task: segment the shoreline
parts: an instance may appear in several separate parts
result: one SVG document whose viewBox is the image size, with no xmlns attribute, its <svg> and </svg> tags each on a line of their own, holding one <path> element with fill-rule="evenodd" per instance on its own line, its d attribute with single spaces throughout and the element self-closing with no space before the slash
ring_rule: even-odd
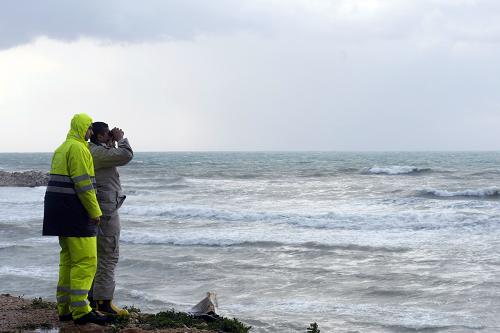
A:
<svg viewBox="0 0 500 333">
<path fill-rule="evenodd" d="M 80 326 L 74 325 L 72 321 L 68 322 L 60 322 L 57 315 L 56 303 L 44 300 L 42 298 L 26 299 L 21 296 L 14 296 L 3 292 L 0 296 L 0 333 L 8 332 L 69 333 L 143 333 L 151 332 L 160 333 L 212 333 L 216 332 L 239 333 L 245 333 L 250 331 L 251 327 L 247 326 L 236 319 L 229 319 L 221 317 L 215 321 L 206 321 L 195 318 L 188 314 L 169 309 L 155 314 L 143 313 L 133 306 L 128 308 L 130 315 L 126 318 L 118 318 L 115 323 L 104 326 L 89 324 Z"/>
</svg>

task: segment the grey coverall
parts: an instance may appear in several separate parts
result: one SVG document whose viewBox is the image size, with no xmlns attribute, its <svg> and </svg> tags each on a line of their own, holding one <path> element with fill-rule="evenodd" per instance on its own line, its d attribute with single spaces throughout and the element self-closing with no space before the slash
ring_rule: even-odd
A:
<svg viewBox="0 0 500 333">
<path fill-rule="evenodd" d="M 91 142 L 88 146 L 93 157 L 97 190 L 97 197 L 102 213 L 101 222 L 98 229 L 97 242 L 97 257 L 98 263 L 93 285 L 90 295 L 95 300 L 112 300 L 115 288 L 115 268 L 118 262 L 119 256 L 120 221 L 118 210 L 127 196 L 123 195 L 117 167 L 125 165 L 133 159 L 133 152 L 127 139 L 125 138 L 117 142 L 117 147 L 110 147 L 103 144 L 95 144 Z"/>
</svg>

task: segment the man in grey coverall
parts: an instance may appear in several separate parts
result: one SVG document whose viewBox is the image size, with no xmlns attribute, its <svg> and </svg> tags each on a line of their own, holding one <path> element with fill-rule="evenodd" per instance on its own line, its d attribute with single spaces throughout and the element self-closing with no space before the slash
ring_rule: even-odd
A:
<svg viewBox="0 0 500 333">
<path fill-rule="evenodd" d="M 108 125 L 102 122 L 93 122 L 92 127 L 94 133 L 89 144 L 89 148 L 93 158 L 97 190 L 97 199 L 102 212 L 101 222 L 98 229 L 97 242 L 97 268 L 92 289 L 89 294 L 92 306 L 98 311 L 108 314 L 112 314 L 121 316 L 129 313 L 125 310 L 120 308 L 112 303 L 115 287 L 115 268 L 118 262 L 119 254 L 120 221 L 118 210 L 125 199 L 121 186 L 117 167 L 125 165 L 133 159 L 133 152 L 127 138 L 124 138 L 124 132 L 117 127 L 110 131 Z"/>
</svg>

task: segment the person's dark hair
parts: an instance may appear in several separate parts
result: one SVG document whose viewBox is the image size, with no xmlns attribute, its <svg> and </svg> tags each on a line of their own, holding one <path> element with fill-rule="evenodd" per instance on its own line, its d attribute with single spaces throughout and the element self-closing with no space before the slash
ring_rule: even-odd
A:
<svg viewBox="0 0 500 333">
<path fill-rule="evenodd" d="M 109 130 L 108 124 L 107 124 L 103 122 L 96 122 L 92 123 L 92 128 L 93 134 L 90 139 L 90 141 L 96 144 L 100 144 L 99 143 L 97 139 L 97 135 L 99 134 L 103 135 L 105 132 Z"/>
</svg>

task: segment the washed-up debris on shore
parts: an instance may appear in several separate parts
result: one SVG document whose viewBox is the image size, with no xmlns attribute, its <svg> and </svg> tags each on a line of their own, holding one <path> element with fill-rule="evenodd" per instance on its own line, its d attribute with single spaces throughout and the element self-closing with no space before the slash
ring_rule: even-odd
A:
<svg viewBox="0 0 500 333">
<path fill-rule="evenodd" d="M 29 171 L 9 172 L 0 170 L 0 186 L 25 187 L 47 186 L 49 175 L 50 174 L 39 171 Z"/>
<path fill-rule="evenodd" d="M 197 318 L 200 318 L 209 322 L 211 321 L 215 321 L 219 318 L 218 307 L 218 303 L 216 293 L 212 292 L 208 292 L 206 297 L 190 309 L 189 313 Z"/>
</svg>

